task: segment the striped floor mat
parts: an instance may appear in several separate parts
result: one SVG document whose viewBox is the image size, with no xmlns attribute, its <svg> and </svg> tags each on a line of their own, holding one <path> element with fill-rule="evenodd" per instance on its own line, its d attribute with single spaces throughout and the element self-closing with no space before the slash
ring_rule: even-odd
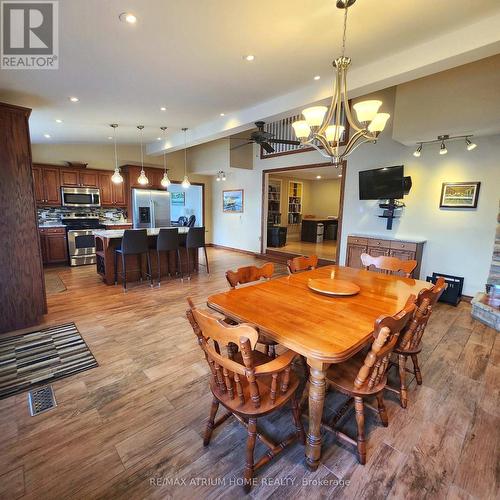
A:
<svg viewBox="0 0 500 500">
<path fill-rule="evenodd" d="M 22 392 L 30 390 L 36 386 L 48 383 L 97 366 L 98 364 L 73 322 L 28 333 L 14 337 L 4 338 L 0 335 L 0 399 Z"/>
</svg>

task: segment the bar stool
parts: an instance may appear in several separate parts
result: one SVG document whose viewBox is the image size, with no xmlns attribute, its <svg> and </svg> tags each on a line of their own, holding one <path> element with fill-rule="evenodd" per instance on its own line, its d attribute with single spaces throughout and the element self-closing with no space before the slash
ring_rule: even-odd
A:
<svg viewBox="0 0 500 500">
<path fill-rule="evenodd" d="M 205 266 L 207 270 L 207 274 L 210 274 L 207 254 L 205 242 L 205 227 L 191 227 L 187 233 L 186 242 L 186 249 L 188 272 L 188 279 L 190 279 L 190 261 L 189 250 L 203 248 L 205 256 Z"/>
<path fill-rule="evenodd" d="M 126 255 L 135 255 L 139 256 L 139 269 L 141 281 L 142 281 L 142 255 L 146 253 L 147 259 L 147 271 L 146 275 L 150 280 L 150 286 L 153 287 L 153 282 L 151 268 L 147 230 L 145 229 L 140 229 L 138 230 L 125 230 L 124 233 L 121 244 L 121 248 L 115 249 L 115 286 L 118 281 L 118 254 L 121 254 L 122 258 L 122 270 L 120 274 L 122 281 L 124 290 L 127 290 L 126 277 L 127 270 L 126 267 Z"/>
<path fill-rule="evenodd" d="M 179 269 L 182 280 L 183 276 L 181 263 L 179 237 L 178 229 L 174 228 L 170 228 L 168 229 L 160 229 L 157 239 L 156 247 L 157 255 L 158 279 L 158 286 L 160 286 L 161 279 L 161 275 L 160 252 L 167 252 L 168 273 L 173 277 L 170 269 L 169 256 L 171 251 L 176 251 L 177 269 Z"/>
</svg>

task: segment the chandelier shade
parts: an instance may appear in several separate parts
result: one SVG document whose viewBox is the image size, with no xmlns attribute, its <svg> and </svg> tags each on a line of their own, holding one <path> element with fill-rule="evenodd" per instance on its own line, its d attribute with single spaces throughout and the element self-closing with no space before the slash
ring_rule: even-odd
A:
<svg viewBox="0 0 500 500">
<path fill-rule="evenodd" d="M 379 135 L 384 129 L 390 116 L 388 113 L 378 113 L 383 103 L 379 100 L 367 100 L 356 103 L 352 107 L 355 112 L 357 120 L 353 118 L 348 99 L 347 72 L 352 60 L 345 56 L 345 51 L 347 20 L 348 8 L 354 4 L 356 0 L 337 0 L 337 7 L 344 10 L 344 20 L 341 56 L 332 62 L 335 72 L 335 78 L 333 92 L 330 106 L 314 106 L 304 109 L 302 113 L 304 120 L 295 121 L 292 125 L 294 132 L 302 147 L 312 147 L 329 159 L 337 167 L 356 149 L 361 145 L 368 142 L 376 142 Z M 352 130 L 352 135 L 348 137 L 346 130 Z"/>
</svg>

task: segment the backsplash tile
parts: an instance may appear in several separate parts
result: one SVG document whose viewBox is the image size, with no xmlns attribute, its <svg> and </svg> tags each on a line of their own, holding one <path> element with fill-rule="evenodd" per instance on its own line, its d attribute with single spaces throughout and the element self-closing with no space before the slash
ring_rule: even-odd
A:
<svg viewBox="0 0 500 500">
<path fill-rule="evenodd" d="M 73 213 L 98 215 L 102 221 L 103 220 L 113 222 L 121 221 L 126 218 L 126 210 L 121 208 L 84 208 L 78 209 L 66 207 L 49 207 L 45 208 L 37 208 L 38 224 L 49 223 L 55 223 L 60 222 L 62 215 Z"/>
</svg>

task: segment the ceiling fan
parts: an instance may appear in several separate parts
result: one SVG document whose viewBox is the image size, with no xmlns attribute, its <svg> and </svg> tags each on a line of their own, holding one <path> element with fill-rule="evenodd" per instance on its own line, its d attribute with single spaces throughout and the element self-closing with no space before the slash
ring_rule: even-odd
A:
<svg viewBox="0 0 500 500">
<path fill-rule="evenodd" d="M 273 133 L 267 132 L 264 129 L 265 121 L 256 121 L 255 124 L 258 130 L 253 132 L 250 136 L 250 138 L 231 138 L 236 139 L 247 141 L 243 144 L 238 145 L 230 149 L 233 150 L 245 146 L 249 144 L 254 143 L 258 144 L 268 153 L 272 153 L 276 151 L 271 144 L 279 144 L 300 145 L 300 141 L 281 139 L 275 139 Z"/>
</svg>

